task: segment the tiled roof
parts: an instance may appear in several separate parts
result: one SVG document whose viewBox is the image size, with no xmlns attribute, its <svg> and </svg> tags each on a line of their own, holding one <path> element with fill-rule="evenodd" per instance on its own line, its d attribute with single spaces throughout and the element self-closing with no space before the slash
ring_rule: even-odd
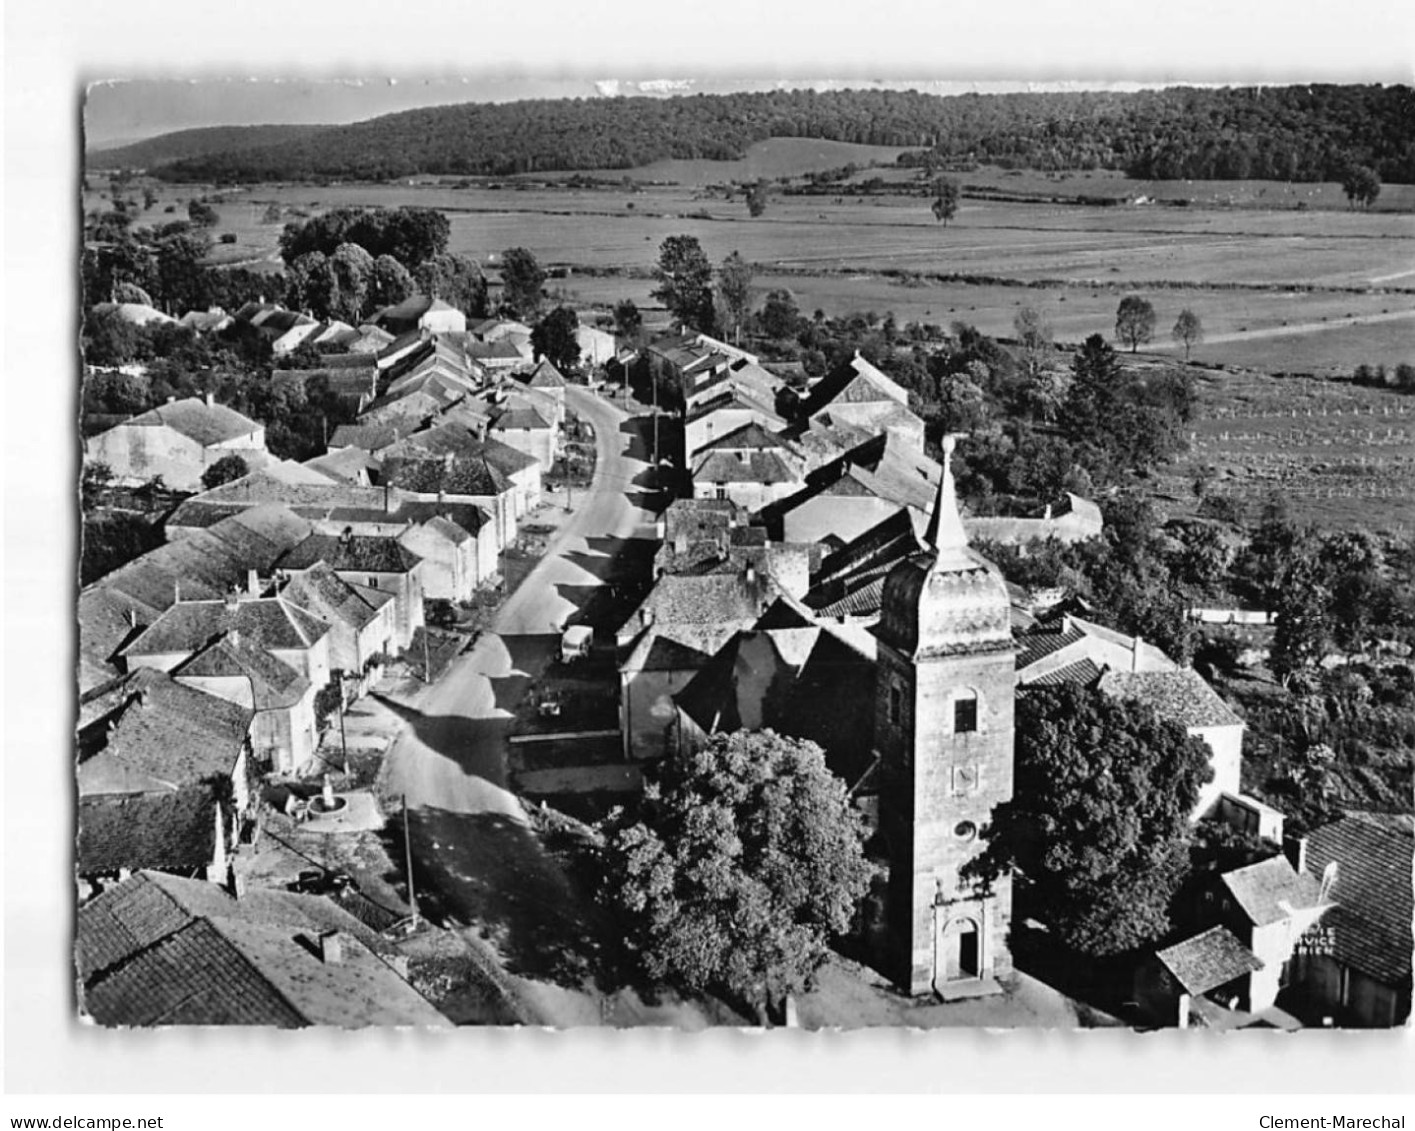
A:
<svg viewBox="0 0 1415 1131">
<path fill-rule="evenodd" d="M 819 616 L 829 618 L 878 616 L 882 606 L 885 575 L 881 574 L 854 587 L 837 591 L 839 595 L 827 598 L 825 591 L 812 590 L 806 597 L 807 602 Z"/>
<path fill-rule="evenodd" d="M 368 481 L 368 473 L 379 468 L 382 464 L 367 451 L 351 447 L 338 451 L 332 451 L 306 461 L 305 466 L 324 475 L 329 479 L 353 484 L 361 484 Z"/>
<path fill-rule="evenodd" d="M 523 379 L 526 384 L 534 388 L 547 389 L 564 389 L 567 383 L 563 375 L 548 359 L 543 358 Z"/>
<path fill-rule="evenodd" d="M 124 649 L 125 656 L 137 656 L 196 651 L 217 636 L 237 631 L 242 638 L 268 650 L 307 650 L 329 631 L 324 623 L 279 597 L 250 599 L 184 601 L 169 608 L 144 632 Z"/>
<path fill-rule="evenodd" d="M 535 408 L 527 404 L 523 404 L 500 411 L 493 416 L 492 429 L 498 431 L 525 430 L 541 431 L 551 429 L 551 423 L 544 419 Z"/>
<path fill-rule="evenodd" d="M 299 702 L 310 686 L 308 680 L 288 664 L 244 639 L 238 633 L 225 635 L 203 648 L 172 671 L 175 678 L 242 676 L 250 681 L 256 710 L 274 710 L 288 708 Z"/>
<path fill-rule="evenodd" d="M 281 591 L 281 596 L 327 623 L 341 623 L 359 631 L 376 618 L 378 609 L 372 605 L 352 586 L 337 575 L 327 562 L 320 561 L 293 577 Z"/>
<path fill-rule="evenodd" d="M 1072 625 L 1067 624 L 1054 630 L 1049 629 L 1024 633 L 1017 637 L 1017 647 L 1016 666 L 1019 672 L 1026 669 L 1055 652 L 1080 642 L 1085 638 L 1085 633 Z"/>
<path fill-rule="evenodd" d="M 907 404 L 907 393 L 871 363 L 856 354 L 854 358 L 842 363 L 820 380 L 812 389 L 803 407 L 806 416 L 813 416 L 837 400 L 843 403 L 871 403 L 886 400 Z"/>
<path fill-rule="evenodd" d="M 443 493 L 472 497 L 495 497 L 512 489 L 509 477 L 492 465 L 483 457 L 412 457 L 391 458 L 384 466 L 384 477 L 392 486 L 421 493 Z"/>
<path fill-rule="evenodd" d="M 251 435 L 263 429 L 263 425 L 223 405 L 208 405 L 202 399 L 193 397 L 165 404 L 134 417 L 125 426 L 166 426 L 204 446 L 216 444 Z"/>
<path fill-rule="evenodd" d="M 1120 698 L 1137 700 L 1150 706 L 1162 717 L 1190 728 L 1242 725 L 1242 720 L 1227 706 L 1219 695 L 1192 668 L 1173 671 L 1147 672 L 1105 672 L 1098 685 L 1102 691 Z"/>
<path fill-rule="evenodd" d="M 1086 656 L 1074 662 L 1026 681 L 1028 686 L 1057 686 L 1068 684 L 1088 686 L 1092 684 L 1102 675 L 1102 671 Z M 1023 635 L 1018 637 L 1019 641 L 1027 638 Z"/>
<path fill-rule="evenodd" d="M 77 815 L 76 868 L 80 876 L 101 876 L 125 870 L 152 869 L 175 872 L 195 872 L 211 863 L 216 847 L 216 797 L 210 786 L 189 786 L 182 789 L 157 792 L 81 795 Z"/>
<path fill-rule="evenodd" d="M 1329 895 L 1339 906 L 1327 916 L 1336 959 L 1388 985 L 1399 985 L 1410 978 L 1412 949 L 1412 861 L 1415 857 L 1415 822 L 1409 814 L 1391 815 L 1355 812 L 1315 830 L 1308 835 L 1307 868 L 1319 878 L 1330 864 L 1336 863 L 1336 877 Z"/>
<path fill-rule="evenodd" d="M 343 424 L 336 428 L 329 441 L 330 451 L 346 448 L 354 448 L 369 452 L 379 452 L 390 447 L 416 427 L 416 420 L 400 420 L 371 424 Z"/>
<path fill-rule="evenodd" d="M 666 575 L 658 580 L 640 607 L 652 613 L 654 624 L 706 624 L 744 618 L 750 622 L 759 615 L 774 592 L 773 583 L 759 575 L 750 581 L 740 573 L 701 576 L 687 575 Z"/>
<path fill-rule="evenodd" d="M 790 450 L 782 437 L 770 432 L 756 421 L 750 421 L 715 439 L 706 442 L 698 449 L 699 453 L 720 450 L 736 451 L 741 450 Z"/>
<path fill-rule="evenodd" d="M 1265 965 L 1224 926 L 1216 926 L 1196 936 L 1157 952 L 1157 957 L 1174 976 L 1187 993 L 1194 995 L 1204 994 L 1255 971 L 1262 970 Z"/>
<path fill-rule="evenodd" d="M 1298 874 L 1284 856 L 1276 855 L 1260 862 L 1222 874 L 1221 881 L 1254 926 L 1264 926 L 1290 918 L 1293 911 L 1317 907 L 1320 887 L 1318 880 L 1309 874 Z"/>
<path fill-rule="evenodd" d="M 312 534 L 281 557 L 278 566 L 293 571 L 303 570 L 322 562 L 335 571 L 405 573 L 415 568 L 421 560 L 419 556 L 401 545 L 392 537 L 361 535 L 337 535 Z"/>
<path fill-rule="evenodd" d="M 149 669 L 139 669 L 85 693 L 80 699 L 79 766 L 80 792 L 97 792 L 117 773 L 130 769 L 175 787 L 231 775 L 244 746 L 254 714 L 250 709 L 184 685 L 166 673 Z"/>
<path fill-rule="evenodd" d="M 693 473 L 694 481 L 704 483 L 750 483 L 771 485 L 801 481 L 800 477 L 779 452 L 754 450 L 745 453 L 746 459 L 730 451 L 711 451 L 696 459 Z"/>
<path fill-rule="evenodd" d="M 360 922 L 328 899 L 275 891 L 253 891 L 235 901 L 214 885 L 143 871 L 90 902 L 79 910 L 76 955 L 83 986 L 83 1005 L 98 1023 L 108 1025 L 209 1024 L 318 1025 L 446 1025 L 446 1020 L 378 955 L 384 945 Z M 337 931 L 342 953 L 337 962 L 320 958 L 319 936 Z"/>
</svg>

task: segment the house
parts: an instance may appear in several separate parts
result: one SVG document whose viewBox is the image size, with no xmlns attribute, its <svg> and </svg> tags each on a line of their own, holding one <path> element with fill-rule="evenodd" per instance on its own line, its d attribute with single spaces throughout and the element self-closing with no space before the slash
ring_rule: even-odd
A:
<svg viewBox="0 0 1415 1131">
<path fill-rule="evenodd" d="M 1309 874 L 1297 872 L 1283 855 L 1275 856 L 1221 875 L 1212 904 L 1217 918 L 1263 965 L 1252 973 L 1241 991 L 1239 1006 L 1247 1011 L 1260 1012 L 1276 1005 L 1279 993 L 1291 980 L 1290 962 L 1300 941 L 1332 905 L 1318 880 Z"/>
<path fill-rule="evenodd" d="M 1058 506 L 1047 505 L 1042 515 L 1033 517 L 1010 517 L 970 516 L 964 520 L 973 538 L 1013 545 L 1023 546 L 1034 540 L 1046 541 L 1054 539 L 1063 543 L 1074 543 L 1100 536 L 1105 526 L 1099 505 L 1067 491 L 1065 500 Z"/>
<path fill-rule="evenodd" d="M 231 513 L 154 549 L 83 589 L 79 596 L 79 688 L 83 692 L 124 672 L 120 657 L 121 649 L 181 598 L 222 599 L 233 587 L 249 585 L 251 571 L 268 574 L 277 558 L 311 531 L 311 524 L 284 506 L 266 503 Z"/>
<path fill-rule="evenodd" d="M 1183 726 L 1189 735 L 1201 738 L 1209 748 L 1213 778 L 1201 786 L 1194 814 L 1196 819 L 1212 811 L 1225 793 L 1237 795 L 1241 792 L 1242 745 L 1246 725 L 1198 673 L 1187 667 L 1167 671 L 1139 671 L 1109 670 L 1100 675 L 1097 684 L 1100 691 L 1113 697 L 1142 703 L 1150 707 L 1162 718 Z"/>
<path fill-rule="evenodd" d="M 542 466 L 537 460 L 493 438 L 479 440 L 458 426 L 442 425 L 409 436 L 385 452 L 384 480 L 389 486 L 400 488 L 418 498 L 432 500 L 457 500 L 483 506 L 496 521 L 499 549 L 514 541 L 518 521 L 542 503 Z"/>
<path fill-rule="evenodd" d="M 580 352 L 580 363 L 586 368 L 596 368 L 604 366 L 616 356 L 617 341 L 614 335 L 592 326 L 582 325 L 577 328 L 576 339 Z"/>
<path fill-rule="evenodd" d="M 797 614 L 780 627 L 762 627 L 763 620 L 749 630 L 739 631 L 672 697 L 678 713 L 674 743 L 678 753 L 701 747 L 715 733 L 768 728 L 782 734 L 815 742 L 825 751 L 829 768 L 849 784 L 858 781 L 869 768 L 874 724 L 872 713 L 856 708 L 855 693 L 862 686 L 873 687 L 876 653 L 873 638 L 859 634 L 852 638 Z M 766 614 L 777 624 L 790 607 L 782 601 Z"/>
<path fill-rule="evenodd" d="M 696 399 L 686 407 L 682 432 L 683 440 L 681 466 L 689 467 L 696 456 L 709 444 L 750 424 L 756 424 L 765 431 L 776 432 L 784 428 L 787 422 L 777 413 L 771 400 L 761 397 L 752 388 L 729 381 L 715 387 L 710 394 Z"/>
<path fill-rule="evenodd" d="M 113 314 L 122 321 L 135 326 L 145 326 L 151 324 L 175 324 L 177 320 L 147 304 L 103 302 L 95 304 L 91 309 L 94 314 Z"/>
<path fill-rule="evenodd" d="M 283 555 L 276 564 L 278 570 L 295 576 L 322 564 L 347 583 L 392 594 L 394 601 L 394 648 L 400 652 L 409 646 L 417 629 L 424 625 L 424 600 L 422 559 L 390 536 L 357 535 L 347 529 L 338 535 L 313 533 Z"/>
<path fill-rule="evenodd" d="M 182 316 L 179 321 L 181 325 L 199 334 L 218 333 L 234 324 L 234 319 L 218 306 L 214 306 L 205 311 L 190 311 Z"/>
<path fill-rule="evenodd" d="M 319 688 L 290 665 L 254 643 L 243 638 L 237 630 L 220 635 L 170 671 L 174 678 L 183 684 L 254 711 L 250 739 L 257 764 L 281 773 L 298 773 L 308 766 L 315 756 L 318 738 L 315 698 Z"/>
<path fill-rule="evenodd" d="M 1407 1024 L 1411 1014 L 1412 898 L 1411 868 L 1415 853 L 1415 817 L 1408 813 L 1391 814 L 1354 811 L 1309 833 L 1298 849 L 1298 868 L 1320 878 L 1335 906 L 1327 915 L 1315 938 L 1304 940 L 1295 961 L 1294 978 L 1309 1009 L 1346 1027 L 1392 1028 Z"/>
<path fill-rule="evenodd" d="M 923 452 L 923 421 L 909 409 L 908 392 L 855 351 L 854 357 L 841 363 L 813 386 L 799 410 L 800 417 L 807 422 L 846 425 L 865 429 L 873 433 L 892 431 L 902 436 L 917 453 Z"/>
<path fill-rule="evenodd" d="M 396 655 L 397 622 L 395 594 L 384 589 L 351 583 L 338 575 L 328 563 L 322 561 L 289 578 L 278 595 L 330 626 L 329 651 L 331 669 L 340 674 L 347 698 L 357 698 L 366 692 L 382 671 L 382 659 Z"/>
<path fill-rule="evenodd" d="M 365 487 L 371 484 L 382 463 L 369 452 L 353 446 L 330 451 L 305 461 L 304 466 L 330 481 Z"/>
<path fill-rule="evenodd" d="M 727 379 L 734 358 L 729 352 L 714 345 L 699 345 L 699 334 L 685 333 L 658 338 L 649 343 L 643 353 L 650 376 L 657 387 L 665 389 L 679 405 L 686 406 L 696 394 Z"/>
<path fill-rule="evenodd" d="M 79 702 L 77 787 L 79 797 L 76 871 L 90 890 L 138 869 L 153 868 L 189 875 L 223 872 L 232 828 L 251 803 L 248 779 L 252 710 L 187 685 L 159 671 L 143 669 L 116 678 L 82 695 Z"/>
<path fill-rule="evenodd" d="M 554 465 L 558 444 L 558 431 L 553 415 L 548 420 L 528 398 L 512 395 L 492 411 L 488 424 L 488 435 L 535 460 L 545 471 Z"/>
<path fill-rule="evenodd" d="M 475 341 L 468 344 L 466 348 L 467 358 L 490 373 L 510 373 L 520 368 L 532 360 L 527 349 L 524 351 L 511 340 L 499 340 L 489 342 Z"/>
<path fill-rule="evenodd" d="M 466 315 L 441 299 L 421 294 L 410 297 L 402 302 L 383 308 L 370 319 L 370 323 L 394 334 L 418 331 L 441 332 L 465 332 L 467 328 Z"/>
<path fill-rule="evenodd" d="M 322 322 L 299 316 L 292 326 L 271 342 L 272 355 L 282 357 L 292 353 L 301 346 L 308 345 L 317 349 L 322 345 L 327 347 L 355 333 L 354 328 L 339 320 Z M 262 328 L 270 325 L 269 319 Z"/>
<path fill-rule="evenodd" d="M 627 757 L 637 759 L 655 758 L 667 752 L 678 712 L 672 698 L 716 655 L 735 632 L 751 627 L 777 593 L 774 583 L 748 566 L 733 571 L 704 575 L 666 574 L 657 579 L 652 590 L 618 633 L 617 642 L 623 658 L 619 666 L 621 725 Z"/>
<path fill-rule="evenodd" d="M 1142 1012 L 1156 1024 L 1186 1028 L 1199 1021 L 1195 1016 L 1196 1004 L 1206 998 L 1230 1009 L 1237 1008 L 1244 984 L 1251 975 L 1264 969 L 1264 964 L 1224 926 L 1216 925 L 1199 934 L 1159 950 L 1137 969 L 1134 980 L 1134 999 Z"/>
<path fill-rule="evenodd" d="M 769 504 L 795 493 L 804 482 L 803 468 L 798 458 L 785 441 L 756 422 L 750 422 L 703 445 L 694 456 L 691 466 L 694 498 L 729 499 L 747 511 L 756 511 Z"/>
<path fill-rule="evenodd" d="M 120 483 L 141 483 L 160 475 L 167 486 L 180 491 L 200 491 L 202 474 L 213 464 L 226 456 L 237 455 L 256 467 L 267 458 L 264 426 L 229 408 L 217 404 L 209 393 L 204 399 L 192 398 L 172 401 L 134 417 L 85 441 L 85 462 L 106 464 Z"/>
<path fill-rule="evenodd" d="M 470 600 L 478 588 L 494 580 L 499 572 L 499 556 L 492 517 L 479 507 L 469 508 L 478 516 L 475 522 L 464 516 L 455 521 L 441 514 L 435 514 L 420 523 L 410 524 L 398 538 L 399 543 L 422 559 L 424 568 L 424 596 L 429 598 L 463 602 Z"/>
<path fill-rule="evenodd" d="M 549 418 L 557 429 L 564 426 L 566 411 L 565 407 L 567 383 L 563 375 L 548 359 L 542 359 L 529 371 L 515 374 L 516 379 L 527 391 L 527 395 L 533 402 L 550 408 Z"/>
<path fill-rule="evenodd" d="M 143 870 L 80 908 L 77 919 L 75 953 L 82 1011 L 100 1025 L 130 1027 L 166 1025 L 243 1025 L 291 1028 L 310 1026 L 445 1026 L 451 1023 L 409 984 L 391 948 L 355 917 L 325 897 L 278 891 L 250 891 L 234 896 L 216 885 Z"/>
<path fill-rule="evenodd" d="M 245 643 L 262 649 L 294 670 L 312 685 L 317 692 L 331 682 L 327 625 L 281 597 L 259 597 L 233 591 L 219 600 L 179 600 L 156 618 L 152 624 L 123 648 L 121 654 L 130 672 L 144 667 L 170 672 L 179 667 L 219 637 L 235 634 Z"/>
</svg>

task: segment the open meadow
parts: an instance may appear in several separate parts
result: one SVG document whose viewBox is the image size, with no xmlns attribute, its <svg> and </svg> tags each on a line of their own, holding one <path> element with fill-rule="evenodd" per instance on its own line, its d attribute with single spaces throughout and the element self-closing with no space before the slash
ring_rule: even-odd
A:
<svg viewBox="0 0 1415 1131">
<path fill-rule="evenodd" d="M 984 169 L 954 176 L 977 190 L 1037 199 L 964 199 L 953 222 L 940 225 L 913 184 L 918 171 L 890 167 L 900 149 L 802 139 L 777 139 L 759 144 L 737 162 L 666 161 L 632 171 L 598 171 L 596 188 L 571 183 L 572 174 L 496 181 L 423 178 L 395 184 L 272 184 L 223 189 L 156 184 L 159 200 L 138 222 L 151 224 L 184 217 L 187 199 L 207 195 L 220 215 L 213 261 L 276 271 L 282 224 L 341 206 L 410 205 L 442 209 L 451 221 L 450 250 L 471 255 L 495 275 L 496 258 L 506 247 L 528 246 L 557 276 L 550 285 L 563 299 L 606 308 L 626 296 L 652 309 L 650 272 L 665 237 L 692 234 L 715 262 L 736 250 L 757 267 L 757 289 L 788 288 L 806 313 L 893 312 L 898 321 L 970 322 L 989 334 L 1007 336 L 1018 307 L 1041 308 L 1063 342 L 1113 332 L 1115 307 L 1125 294 L 1140 293 L 1158 313 L 1153 350 L 1174 353 L 1168 329 L 1186 306 L 1200 316 L 1206 334 L 1193 359 L 1283 372 L 1348 373 L 1359 363 L 1388 365 L 1415 360 L 1415 196 L 1415 186 L 1389 185 L 1372 211 L 1348 209 L 1339 186 L 1246 182 L 1139 182 L 1110 171 L 1051 173 Z M 864 196 L 771 196 L 765 215 L 751 218 L 741 197 L 729 201 L 715 185 L 837 168 L 853 161 L 857 180 L 878 176 L 899 184 L 899 193 Z M 1040 202 L 1047 195 L 1126 201 L 1109 206 Z M 100 178 L 85 197 L 85 208 L 99 207 Z M 1188 208 L 1133 201 L 1193 200 Z"/>
<path fill-rule="evenodd" d="M 1365 527 L 1409 534 L 1415 527 L 1415 397 L 1386 390 L 1300 377 L 1276 377 L 1247 370 L 1199 373 L 1199 417 L 1191 425 L 1190 452 L 1162 473 L 1155 489 L 1169 514 L 1191 513 L 1199 503 L 1193 487 L 1197 478 L 1207 476 L 1204 491 L 1255 511 L 1271 494 L 1285 499 L 1295 518 L 1329 528 Z"/>
</svg>

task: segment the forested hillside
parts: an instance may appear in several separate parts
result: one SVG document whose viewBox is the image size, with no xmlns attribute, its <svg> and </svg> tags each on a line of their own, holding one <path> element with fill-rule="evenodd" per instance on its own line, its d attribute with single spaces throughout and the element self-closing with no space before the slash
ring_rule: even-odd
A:
<svg viewBox="0 0 1415 1131">
<path fill-rule="evenodd" d="M 381 179 L 419 174 L 496 175 L 575 169 L 627 169 L 665 158 L 732 159 L 768 137 L 806 137 L 928 150 L 942 159 L 1041 169 L 1110 168 L 1146 178 L 1269 178 L 1306 181 L 1337 180 L 1353 165 L 1369 166 L 1386 182 L 1415 183 L 1415 94 L 1408 86 L 1322 86 L 1166 90 L 1134 92 L 1029 93 L 943 97 L 909 92 L 874 91 L 753 93 L 661 99 L 641 98 L 541 101 L 430 108 L 394 114 L 347 126 L 308 130 L 282 142 L 243 148 L 238 137 L 217 151 L 173 161 L 155 170 L 166 179 L 181 181 L 246 181 L 321 178 Z M 930 159 L 922 151 L 911 159 L 920 164 Z"/>
<path fill-rule="evenodd" d="M 324 125 L 260 125 L 187 129 L 162 135 L 124 146 L 92 150 L 86 154 L 86 164 L 91 169 L 149 168 L 172 162 L 248 150 L 255 147 L 279 145 L 336 128 Z"/>
</svg>

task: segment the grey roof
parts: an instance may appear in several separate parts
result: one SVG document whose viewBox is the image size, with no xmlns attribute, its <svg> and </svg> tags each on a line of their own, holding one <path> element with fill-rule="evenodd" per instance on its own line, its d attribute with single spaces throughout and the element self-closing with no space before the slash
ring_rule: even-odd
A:
<svg viewBox="0 0 1415 1131">
<path fill-rule="evenodd" d="M 1190 728 L 1242 725 L 1242 721 L 1212 688 L 1192 668 L 1172 671 L 1144 672 L 1123 672 L 1109 671 L 1102 675 L 1099 684 L 1101 690 L 1117 697 L 1139 701 L 1148 705 L 1164 718 Z"/>
<path fill-rule="evenodd" d="M 235 633 L 229 633 L 212 642 L 175 668 L 171 673 L 176 677 L 200 678 L 238 676 L 249 680 L 256 710 L 275 710 L 288 708 L 298 703 L 310 687 L 309 681 L 288 664 Z"/>
<path fill-rule="evenodd" d="M 166 673 L 150 669 L 138 669 L 88 692 L 80 698 L 79 779 L 81 792 L 124 792 L 135 774 L 172 787 L 195 784 L 232 774 L 245 743 L 254 714 L 250 709 L 184 685 Z"/>
<path fill-rule="evenodd" d="M 358 632 L 377 617 L 378 607 L 372 604 L 353 586 L 339 577 L 327 562 L 320 561 L 293 577 L 281 591 L 281 596 L 329 624 L 342 623 Z"/>
<path fill-rule="evenodd" d="M 77 818 L 76 871 L 81 876 L 98 876 L 147 868 L 180 873 L 194 873 L 211 863 L 216 847 L 216 793 L 211 786 L 200 785 L 154 792 L 85 795 L 79 798 Z"/>
<path fill-rule="evenodd" d="M 1263 970 L 1264 964 L 1225 927 L 1215 926 L 1198 935 L 1157 952 L 1158 959 L 1174 976 L 1187 993 L 1194 995 L 1204 994 L 1255 971 Z"/>
<path fill-rule="evenodd" d="M 407 573 L 418 565 L 422 558 L 403 546 L 394 537 L 350 534 L 338 535 L 312 534 L 288 552 L 277 563 L 280 568 L 297 572 L 323 562 L 337 572 Z"/>
<path fill-rule="evenodd" d="M 143 1026 L 178 1024 L 257 1024 L 287 1027 L 310 1025 L 444 1025 L 449 1024 L 380 954 L 385 948 L 363 924 L 326 898 L 271 891 L 251 892 L 236 901 L 214 885 L 143 871 L 96 898 L 79 910 L 76 950 L 84 1007 L 100 1024 Z M 328 932 L 336 932 L 342 954 L 337 962 L 321 959 L 319 939 Z"/>
<path fill-rule="evenodd" d="M 328 627 L 324 623 L 280 597 L 266 598 L 237 598 L 234 594 L 231 599 L 184 601 L 169 608 L 144 632 L 124 648 L 124 655 L 131 657 L 197 651 L 216 637 L 236 630 L 242 638 L 268 650 L 307 650 L 328 633 Z"/>
<path fill-rule="evenodd" d="M 1353 813 L 1315 830 L 1308 835 L 1307 866 L 1314 876 L 1321 876 L 1329 864 L 1336 863 L 1336 878 L 1329 895 L 1339 906 L 1327 915 L 1336 959 L 1393 987 L 1409 981 L 1411 974 L 1412 940 L 1412 861 L 1415 857 L 1415 819 L 1409 814 Z"/>
<path fill-rule="evenodd" d="M 1283 855 L 1276 856 L 1224 874 L 1220 880 L 1254 926 L 1264 926 L 1290 918 L 1293 912 L 1318 906 L 1320 882 L 1308 873 L 1298 874 Z"/>
<path fill-rule="evenodd" d="M 130 419 L 125 426 L 166 426 L 204 446 L 221 443 L 260 431 L 265 426 L 223 405 L 208 405 L 202 399 L 193 397 L 164 404 Z"/>
</svg>

